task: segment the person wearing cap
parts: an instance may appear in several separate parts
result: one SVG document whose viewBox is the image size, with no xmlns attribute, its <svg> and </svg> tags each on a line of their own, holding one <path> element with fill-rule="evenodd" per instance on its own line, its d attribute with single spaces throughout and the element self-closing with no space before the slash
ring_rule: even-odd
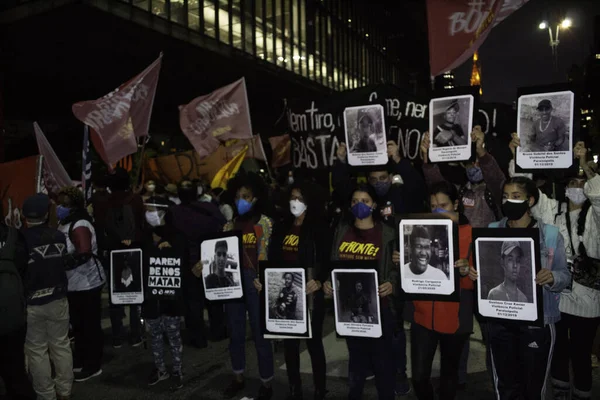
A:
<svg viewBox="0 0 600 400">
<path fill-rule="evenodd" d="M 352 145 L 349 151 L 353 153 L 372 152 L 376 152 L 377 148 L 376 144 L 370 136 L 374 133 L 373 128 L 373 118 L 366 109 L 361 109 L 358 113 L 357 124 L 358 138 Z"/>
<path fill-rule="evenodd" d="M 415 226 L 411 232 L 410 241 L 411 255 L 410 262 L 404 265 L 404 274 L 403 279 L 415 279 L 438 280 L 446 280 L 448 279 L 445 273 L 439 269 L 430 265 L 429 263 L 432 255 L 431 250 L 431 240 L 430 235 L 426 227 L 422 226 Z"/>
<path fill-rule="evenodd" d="M 175 183 L 170 183 L 165 186 L 165 190 L 167 193 L 168 199 L 172 202 L 177 205 L 181 205 L 181 201 L 178 195 L 178 187 Z"/>
<path fill-rule="evenodd" d="M 487 298 L 489 300 L 493 300 L 519 302 L 528 302 L 527 296 L 518 288 L 518 279 L 521 268 L 521 261 L 523 256 L 523 252 L 519 242 L 507 241 L 502 243 L 501 252 L 501 264 L 504 271 L 504 281 L 500 284 L 489 291 Z"/>
<path fill-rule="evenodd" d="M 214 271 L 205 278 L 205 284 L 207 289 L 210 289 L 235 286 L 235 282 L 233 278 L 233 273 L 224 271 L 227 265 L 231 263 L 228 259 L 228 248 L 227 241 L 223 240 L 218 240 L 215 245 L 215 250 L 214 261 L 211 263 L 210 270 Z"/>
<path fill-rule="evenodd" d="M 27 329 L 25 350 L 34 389 L 39 399 L 50 400 L 62 400 L 69 399 L 74 379 L 72 353 L 68 336 L 69 328 L 69 306 L 67 298 L 67 289 L 68 283 L 64 258 L 66 251 L 66 239 L 64 234 L 57 230 L 48 226 L 48 219 L 50 200 L 46 194 L 37 194 L 26 199 L 23 205 L 23 211 L 27 227 L 23 232 L 29 251 L 29 262 L 25 282 L 27 309 Z M 51 361 L 54 366 L 55 375 L 52 379 Z"/>
<path fill-rule="evenodd" d="M 567 151 L 569 145 L 568 134 L 568 130 L 564 121 L 558 116 L 552 114 L 553 106 L 550 100 L 544 99 L 538 103 L 537 110 L 539 113 L 539 119 L 534 121 L 527 151 L 547 152 L 556 151 Z"/>
<path fill-rule="evenodd" d="M 444 121 L 434 129 L 433 136 L 433 147 L 441 147 L 467 145 L 468 140 L 460 124 L 457 124 L 460 106 L 457 100 L 454 100 L 446 109 L 444 115 Z"/>
</svg>

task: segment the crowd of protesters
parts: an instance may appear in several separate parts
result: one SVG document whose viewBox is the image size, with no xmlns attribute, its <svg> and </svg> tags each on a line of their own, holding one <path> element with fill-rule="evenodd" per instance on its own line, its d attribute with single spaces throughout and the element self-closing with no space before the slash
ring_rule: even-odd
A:
<svg viewBox="0 0 600 400">
<path fill-rule="evenodd" d="M 592 399 L 593 346 L 600 319 L 600 177 L 583 142 L 577 143 L 573 151 L 577 167 L 561 176 L 565 195 L 541 191 L 531 177 L 515 174 L 513 160 L 506 174 L 486 148 L 484 133 L 476 126 L 472 133 L 473 159 L 450 167 L 428 162 L 429 133 L 422 140 L 420 161 L 413 162 L 401 156 L 397 144 L 388 141 L 389 163 L 357 177 L 347 162 L 347 147 L 341 143 L 331 177 L 333 189 L 331 195 L 310 179 L 290 175 L 283 185 L 270 184 L 257 174 L 241 172 L 228 182 L 227 190 L 188 180 L 169 185 L 147 180 L 140 189 L 132 187 L 129 174 L 120 169 L 95 180 L 93 197 L 87 205 L 80 188 L 65 188 L 53 195 L 38 194 L 27 199 L 22 207 L 27 226 L 20 231 L 0 224 L 2 290 L 0 294 L 0 373 L 11 399 L 70 399 L 73 384 L 102 375 L 104 339 L 102 328 L 103 289 L 109 276 L 110 251 L 128 249 L 175 249 L 183 255 L 182 296 L 167 300 L 148 299 L 140 306 L 109 305 L 112 346 L 118 349 L 126 342 L 137 348 L 147 339 L 156 367 L 149 373 L 149 386 L 168 379 L 175 390 L 184 386 L 182 327 L 187 330 L 185 346 L 205 348 L 208 340 L 230 339 L 231 383 L 222 385 L 224 398 L 236 398 L 245 388 L 246 352 L 246 326 L 250 326 L 261 382 L 256 399 L 285 398 L 295 400 L 304 399 L 300 368 L 300 339 L 283 340 L 289 393 L 273 393 L 274 364 L 273 347 L 261 330 L 259 263 L 265 259 L 314 269 L 305 286 L 311 305 L 312 338 L 305 340 L 312 364 L 313 399 L 335 398 L 328 393 L 323 333 L 329 298 L 335 294 L 330 275 L 332 261 L 357 259 L 340 244 L 346 241 L 372 245 L 381 250 L 360 258 L 376 261 L 383 336 L 379 338 L 346 338 L 349 358 L 347 399 L 362 399 L 365 381 L 373 375 L 379 399 L 388 400 L 415 391 L 417 398 L 451 400 L 466 387 L 470 336 L 474 330 L 475 287 L 478 276 L 471 253 L 472 228 L 539 228 L 542 269 L 537 273 L 536 284 L 543 288 L 543 328 L 503 321 L 479 321 L 487 351 L 487 368 L 498 399 L 543 399 L 550 390 L 555 399 Z M 440 213 L 458 225 L 458 255 L 453 266 L 460 277 L 460 302 L 405 301 L 399 279 L 398 218 L 401 214 Z M 199 243 L 201 238 L 231 230 L 241 231 L 244 237 L 241 276 L 244 298 L 224 303 L 205 299 Z M 439 345 L 441 354 L 440 387 L 435 391 L 431 381 L 433 358 Z M 291 249 L 283 245 L 286 235 L 299 236 L 299 246 Z M 171 354 L 171 369 L 167 369 L 164 336 Z M 508 148 L 513 152 L 521 144 L 514 134 Z M 411 381 L 407 373 L 407 343 L 411 356 Z M 129 308 L 129 333 L 124 329 L 125 306 Z M 410 324 L 410 342 L 405 335 L 405 322 Z M 207 309 L 208 326 L 203 318 Z"/>
</svg>

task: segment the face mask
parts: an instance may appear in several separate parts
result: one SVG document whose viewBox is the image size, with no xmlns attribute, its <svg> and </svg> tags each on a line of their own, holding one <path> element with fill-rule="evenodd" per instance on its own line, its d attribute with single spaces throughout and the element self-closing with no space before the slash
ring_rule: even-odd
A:
<svg viewBox="0 0 600 400">
<path fill-rule="evenodd" d="M 70 209 L 70 208 L 59 205 L 56 209 L 56 214 L 59 221 L 61 221 L 65 219 L 69 216 L 71 210 Z"/>
<path fill-rule="evenodd" d="M 528 211 L 529 205 L 527 200 L 516 200 L 506 199 L 502 206 L 502 211 L 505 216 L 511 221 L 518 220 Z"/>
<path fill-rule="evenodd" d="M 467 179 L 468 177 L 469 182 L 474 183 L 478 183 L 482 181 L 483 181 L 483 174 L 481 168 L 474 166 L 473 166 L 466 169 Z"/>
<path fill-rule="evenodd" d="M 247 201 L 243 199 L 238 199 L 236 202 L 236 207 L 238 211 L 239 215 L 243 215 L 247 213 L 252 209 L 253 203 Z"/>
<path fill-rule="evenodd" d="M 299 200 L 291 200 L 290 203 L 290 210 L 292 214 L 296 217 L 298 217 L 304 213 L 306 211 L 307 207 L 304 203 Z"/>
<path fill-rule="evenodd" d="M 385 196 L 388 192 L 391 186 L 391 182 L 389 181 L 379 181 L 373 185 L 375 191 L 378 196 Z"/>
<path fill-rule="evenodd" d="M 584 203 L 587 199 L 587 198 L 584 193 L 584 189 L 582 188 L 567 188 L 566 191 L 566 197 L 572 202 L 576 205 L 580 205 Z"/>
<path fill-rule="evenodd" d="M 352 213 L 356 218 L 361 220 L 366 218 L 370 216 L 372 212 L 373 211 L 371 207 L 362 202 L 360 202 L 351 207 L 351 211 Z"/>
<path fill-rule="evenodd" d="M 203 188 L 202 186 L 198 186 L 197 189 L 197 196 L 199 197 L 203 195 Z"/>
<path fill-rule="evenodd" d="M 148 211 L 145 213 L 146 221 L 153 227 L 163 225 L 163 220 L 165 213 L 160 211 Z"/>
<path fill-rule="evenodd" d="M 445 213 L 450 212 L 444 209 L 439 207 L 438 207 L 436 208 L 431 212 L 434 213 Z"/>
</svg>

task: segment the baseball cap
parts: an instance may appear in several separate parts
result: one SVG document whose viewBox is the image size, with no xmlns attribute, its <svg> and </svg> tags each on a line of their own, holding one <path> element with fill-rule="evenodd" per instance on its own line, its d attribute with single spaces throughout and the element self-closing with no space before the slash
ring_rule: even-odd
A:
<svg viewBox="0 0 600 400">
<path fill-rule="evenodd" d="M 223 240 L 219 240 L 221 241 L 217 241 L 217 243 L 215 245 L 215 251 L 220 248 L 224 248 L 227 252 L 228 248 L 228 246 L 227 241 Z"/>
<path fill-rule="evenodd" d="M 453 108 L 457 111 L 461 110 L 459 104 L 457 100 L 455 100 L 446 108 L 446 112 L 447 111 Z"/>
<path fill-rule="evenodd" d="M 546 99 L 545 99 L 541 101 L 540 101 L 537 107 L 538 110 L 540 110 L 544 108 L 551 109 L 552 109 L 552 104 L 550 100 Z"/>
<path fill-rule="evenodd" d="M 515 241 L 504 241 L 502 245 L 501 251 L 501 255 L 507 255 L 511 253 L 515 248 L 518 248 L 522 250 L 520 243 Z"/>
<path fill-rule="evenodd" d="M 27 218 L 36 218 L 36 219 L 45 217 L 49 211 L 50 200 L 48 196 L 39 192 L 38 194 L 28 197 L 25 201 L 23 205 L 23 215 Z"/>
</svg>

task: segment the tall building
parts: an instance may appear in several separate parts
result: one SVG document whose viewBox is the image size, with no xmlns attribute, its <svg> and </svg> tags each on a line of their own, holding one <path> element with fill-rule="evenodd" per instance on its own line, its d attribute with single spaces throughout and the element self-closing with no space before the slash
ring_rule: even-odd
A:
<svg viewBox="0 0 600 400">
<path fill-rule="evenodd" d="M 483 93 L 482 86 L 481 67 L 480 65 L 478 52 L 475 52 L 473 56 L 473 61 L 472 72 L 470 81 L 470 85 L 473 86 L 478 86 L 480 87 L 479 92 L 480 97 Z"/>
<path fill-rule="evenodd" d="M 453 71 L 448 71 L 440 75 L 435 78 L 434 85 L 434 89 L 437 91 L 455 89 L 455 77 Z"/>
</svg>

